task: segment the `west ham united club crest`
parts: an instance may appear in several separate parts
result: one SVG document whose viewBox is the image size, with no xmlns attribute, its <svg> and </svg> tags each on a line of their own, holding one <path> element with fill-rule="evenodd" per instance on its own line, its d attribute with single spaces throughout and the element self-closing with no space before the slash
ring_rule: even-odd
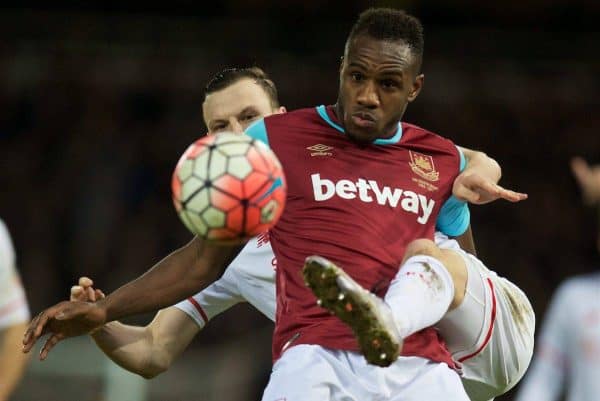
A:
<svg viewBox="0 0 600 401">
<path fill-rule="evenodd" d="M 414 173 L 427 180 L 431 182 L 439 181 L 439 172 L 435 168 L 434 161 L 432 157 L 428 155 L 422 154 L 417 152 L 409 151 L 411 161 L 409 163 L 411 168 Z"/>
</svg>

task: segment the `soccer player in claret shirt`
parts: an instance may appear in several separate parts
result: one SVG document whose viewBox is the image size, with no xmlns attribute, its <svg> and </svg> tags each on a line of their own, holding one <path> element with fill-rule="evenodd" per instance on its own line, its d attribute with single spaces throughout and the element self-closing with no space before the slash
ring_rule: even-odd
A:
<svg viewBox="0 0 600 401">
<path fill-rule="evenodd" d="M 146 378 L 150 378 L 166 370 L 211 318 L 240 302 L 248 302 L 271 320 L 275 320 L 275 259 L 266 233 L 250 241 L 225 271 L 222 277 L 204 290 L 184 301 L 160 311 L 152 322 L 143 328 L 112 322 L 95 331 L 91 336 L 106 355 L 121 366 Z M 454 358 L 462 363 L 462 379 L 468 394 L 473 401 L 487 400 L 502 393 L 514 385 L 525 369 L 526 363 L 515 366 L 514 360 L 526 360 L 531 353 L 531 343 L 519 341 L 520 330 L 511 314 L 501 309 L 506 303 L 505 288 L 511 290 L 513 285 L 498 277 L 482 265 L 480 261 L 460 250 L 455 242 L 437 232 L 435 242 L 443 250 L 453 250 L 463 256 L 470 269 L 466 300 L 436 324 Z M 275 85 L 261 69 L 254 68 L 227 69 L 217 74 L 206 87 L 206 96 L 203 105 L 203 116 L 210 133 L 226 130 L 241 132 L 249 124 L 258 118 L 286 111 L 279 103 Z M 95 301 L 104 297 L 102 291 L 93 288 L 93 281 L 83 276 L 71 290 L 71 300 Z M 486 156 L 465 150 L 471 159 Z M 495 320 L 490 319 L 495 303 L 499 305 Z M 489 277 L 495 287 L 483 285 Z M 528 304 L 524 304 L 521 314 L 527 315 Z M 492 297 L 491 288 L 498 288 L 496 297 Z"/>
<path fill-rule="evenodd" d="M 423 76 L 418 74 L 422 49 L 421 25 L 413 18 L 394 10 L 373 10 L 363 15 L 349 38 L 341 71 L 340 95 L 337 107 L 319 107 L 267 118 L 248 131 L 267 141 L 283 163 L 290 184 L 287 207 L 280 222 L 270 234 L 277 261 L 277 315 L 274 343 L 275 367 L 263 399 L 338 399 L 350 394 L 355 399 L 468 399 L 455 372 L 447 366 L 456 366 L 434 329 L 425 328 L 404 339 L 403 359 L 383 370 L 368 364 L 355 351 L 359 349 L 351 331 L 339 320 L 316 306 L 316 299 L 304 285 L 300 270 L 307 255 L 319 254 L 341 264 L 365 288 L 394 279 L 406 249 L 417 238 L 432 238 L 436 219 L 441 229 L 452 235 L 460 234 L 468 227 L 468 213 L 465 205 L 449 198 L 461 167 L 461 155 L 452 143 L 417 127 L 399 122 L 407 103 L 415 99 L 422 85 Z M 169 305 L 190 295 L 215 279 L 239 249 L 195 240 L 167 257 L 142 277 L 124 286 L 96 304 L 65 302 L 48 309 L 35 318 L 23 339 L 28 351 L 45 330 L 52 333 L 44 352 L 63 338 L 88 332 L 108 321 Z M 452 300 L 465 289 L 466 268 L 443 271 L 444 263 L 437 263 L 435 283 L 451 288 Z M 499 177 L 495 176 L 473 186 L 483 202 L 497 197 L 500 190 L 492 185 Z M 468 165 L 462 178 L 469 180 Z M 386 382 L 384 388 L 372 384 Z M 273 134 L 283 129 L 286 135 Z"/>
</svg>

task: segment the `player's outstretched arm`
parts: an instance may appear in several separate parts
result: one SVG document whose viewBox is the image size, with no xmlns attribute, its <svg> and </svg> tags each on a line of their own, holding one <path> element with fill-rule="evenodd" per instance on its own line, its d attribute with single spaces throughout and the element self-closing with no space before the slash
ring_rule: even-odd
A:
<svg viewBox="0 0 600 401">
<path fill-rule="evenodd" d="M 28 359 L 25 355 L 19 353 L 17 347 L 18 342 L 26 326 L 26 322 L 20 322 L 5 328 L 0 328 L 0 401 L 7 401 L 12 398 L 10 396 L 21 378 L 26 367 Z"/>
<path fill-rule="evenodd" d="M 155 310 L 172 305 L 199 291 L 218 278 L 225 268 L 240 251 L 241 246 L 224 245 L 206 242 L 196 237 L 190 243 L 170 254 L 142 276 L 121 287 L 105 298 L 95 303 L 65 301 L 48 308 L 33 319 L 25 333 L 23 340 L 23 350 L 28 353 L 39 338 L 44 334 L 51 333 L 42 350 L 42 354 L 47 354 L 53 346 L 63 339 L 88 333 L 108 322 L 124 317 Z"/>
<path fill-rule="evenodd" d="M 100 349 L 113 361 L 123 368 L 148 379 L 152 378 L 168 369 L 173 361 L 189 344 L 201 328 L 186 314 L 173 306 L 160 311 L 151 323 L 144 327 L 126 325 L 116 321 L 110 322 L 90 334 Z M 81 277 L 78 285 L 71 288 L 70 301 L 76 301 L 95 302 L 105 297 L 102 291 L 93 288 L 93 281 L 86 277 Z"/>
<path fill-rule="evenodd" d="M 497 162 L 482 152 L 476 151 L 460 147 L 467 161 L 467 166 L 455 180 L 453 187 L 453 195 L 460 200 L 475 204 L 485 204 L 500 199 L 504 199 L 512 202 L 516 202 L 527 199 L 527 194 L 521 193 L 506 189 L 497 184 L 501 177 L 501 168 Z"/>
</svg>

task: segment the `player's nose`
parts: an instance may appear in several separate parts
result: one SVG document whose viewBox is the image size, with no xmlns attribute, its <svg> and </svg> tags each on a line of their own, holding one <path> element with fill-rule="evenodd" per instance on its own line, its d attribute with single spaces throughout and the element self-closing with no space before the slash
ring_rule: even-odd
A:
<svg viewBox="0 0 600 401">
<path fill-rule="evenodd" d="M 230 127 L 232 132 L 236 133 L 240 133 L 240 134 L 244 132 L 244 128 L 236 118 L 231 118 L 230 121 Z"/>
<path fill-rule="evenodd" d="M 357 101 L 361 106 L 369 108 L 377 108 L 380 104 L 379 97 L 375 83 L 371 81 L 366 81 L 361 87 L 358 92 L 357 97 Z"/>
</svg>

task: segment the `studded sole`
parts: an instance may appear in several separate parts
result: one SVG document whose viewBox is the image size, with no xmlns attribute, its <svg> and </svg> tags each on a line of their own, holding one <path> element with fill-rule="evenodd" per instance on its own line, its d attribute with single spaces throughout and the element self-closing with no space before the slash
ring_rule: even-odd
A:
<svg viewBox="0 0 600 401">
<path fill-rule="evenodd" d="M 306 260 L 303 270 L 304 281 L 317 297 L 317 303 L 334 314 L 351 328 L 367 361 L 371 364 L 383 367 L 387 367 L 398 358 L 401 346 L 378 319 L 373 306 L 367 299 L 368 293 L 344 289 L 340 284 L 339 278 L 347 275 L 339 268 L 324 258 L 311 256 Z"/>
</svg>

